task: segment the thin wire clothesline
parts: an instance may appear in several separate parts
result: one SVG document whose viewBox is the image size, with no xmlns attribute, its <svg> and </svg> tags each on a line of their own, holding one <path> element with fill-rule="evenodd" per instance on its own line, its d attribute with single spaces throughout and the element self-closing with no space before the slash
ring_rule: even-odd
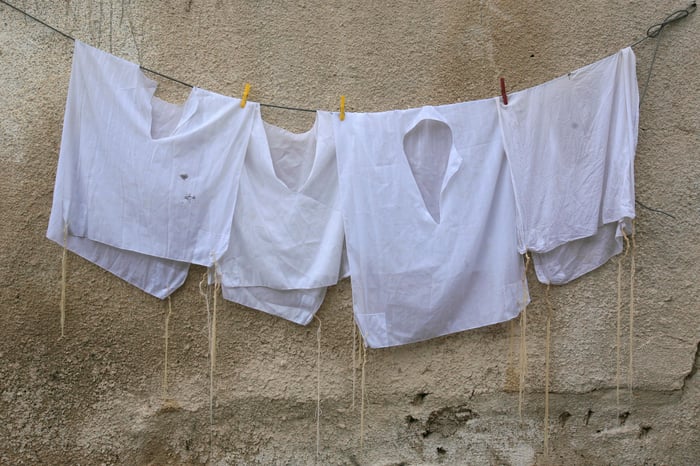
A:
<svg viewBox="0 0 700 466">
<path fill-rule="evenodd" d="M 72 41 L 77 41 L 74 37 L 54 27 L 42 20 L 19 8 L 3 0 L 0 0 L 1 3 L 11 8 L 50 29 L 68 39 Z M 192 88 L 195 86 L 173 77 L 162 73 L 139 64 L 139 67 L 143 70 L 174 82 L 187 87 Z M 317 110 L 279 105 L 266 103 L 260 103 L 261 106 L 289 110 L 315 113 Z"/>
<path fill-rule="evenodd" d="M 652 57 L 651 63 L 646 77 L 644 87 L 640 97 L 640 108 L 647 91 L 656 57 L 660 42 L 661 34 L 665 27 L 686 17 L 697 10 L 697 5 L 694 0 L 686 9 L 677 10 L 670 14 L 660 23 L 654 24 L 647 29 L 645 36 L 629 45 L 629 47 L 635 47 L 650 38 L 658 38 L 656 44 Z M 54 27 L 42 20 L 11 4 L 4 0 L 0 0 L 1 3 L 11 8 L 48 28 L 70 40 L 75 41 L 76 39 L 70 35 Z M 193 88 L 194 86 L 181 80 L 159 72 L 141 65 L 138 65 L 141 69 L 184 86 Z M 259 103 L 261 106 L 287 110 L 314 113 L 318 110 L 304 108 L 287 106 L 265 103 Z M 662 210 L 650 207 L 635 199 L 635 203 L 647 210 L 665 215 L 671 218 L 675 219 L 676 217 L 669 213 Z"/>
<path fill-rule="evenodd" d="M 694 0 L 686 9 L 677 10 L 669 15 L 660 23 L 655 24 L 648 28 L 645 36 L 629 45 L 629 47 L 634 47 L 648 39 L 658 37 L 666 26 L 672 23 L 679 21 L 695 11 L 697 6 Z M 42 20 L 19 8 L 9 3 L 4 0 L 0 0 L 0 3 L 4 4 L 70 40 L 75 41 L 76 39 L 70 35 L 54 27 Z M 195 86 L 178 79 L 146 67 L 142 65 L 138 65 L 141 69 L 184 86 L 191 88 Z M 261 106 L 287 110 L 315 113 L 318 110 L 305 108 L 287 106 L 265 103 L 259 103 Z M 644 89 L 641 96 L 640 105 L 645 95 L 658 48 L 658 40 Z"/>
</svg>

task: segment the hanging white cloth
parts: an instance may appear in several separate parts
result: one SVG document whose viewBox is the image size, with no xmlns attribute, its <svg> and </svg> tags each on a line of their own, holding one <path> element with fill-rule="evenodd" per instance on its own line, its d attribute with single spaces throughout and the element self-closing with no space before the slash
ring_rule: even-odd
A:
<svg viewBox="0 0 700 466">
<path fill-rule="evenodd" d="M 240 182 L 240 187 L 228 250 L 218 263 L 224 298 L 304 325 L 309 323 L 323 301 L 327 286 L 333 285 L 348 272 L 343 252 L 344 237 L 342 217 L 338 200 L 338 184 L 334 142 L 330 114 L 318 113 L 314 125 L 310 131 L 300 134 L 292 133 L 264 122 L 257 109 Z"/>
<path fill-rule="evenodd" d="M 47 237 L 63 245 L 63 228 L 67 225 L 69 249 L 161 299 L 183 282 L 190 262 L 210 266 L 227 250 L 239 178 L 257 104 L 249 102 L 244 109 L 240 107 L 240 100 L 194 88 L 183 106 L 171 104 L 154 97 L 157 83 L 147 78 L 137 65 L 76 41 L 52 208 Z"/>
<path fill-rule="evenodd" d="M 633 158 L 637 140 L 638 102 L 634 57 L 630 48 L 546 84 L 511 94 L 508 107 L 497 99 L 372 114 L 348 113 L 343 123 L 333 114 L 319 111 L 313 130 L 298 136 L 262 122 L 258 103 L 249 102 L 243 110 L 238 100 L 195 88 L 182 107 L 154 98 L 156 83 L 146 78 L 138 66 L 76 41 L 52 211 L 47 236 L 62 245 L 67 225 L 67 248 L 161 299 L 183 283 L 190 262 L 210 266 L 219 264 L 225 298 L 306 325 L 322 302 L 327 287 L 349 273 L 343 257 L 343 223 L 347 241 L 355 317 L 368 345 L 374 347 L 399 345 L 512 319 L 528 300 L 520 253 L 532 250 L 539 280 L 548 283 L 565 283 L 597 267 L 621 250 L 620 236 L 634 216 Z M 337 146 L 337 172 L 333 152 Z"/>
<path fill-rule="evenodd" d="M 639 99 L 633 50 L 626 48 L 611 56 L 541 85 L 511 94 L 507 106 L 499 102 L 498 108 L 517 203 L 518 245 L 520 252 L 531 250 L 538 278 L 543 283 L 564 284 L 598 267 L 622 250 L 622 229 L 631 232 L 631 220 L 635 215 L 634 186 L 634 158 L 637 140 L 639 109 Z"/>
<path fill-rule="evenodd" d="M 435 107 L 369 114 L 347 113 L 344 121 L 334 118 L 341 198 L 352 281 L 354 313 L 369 347 L 382 347 L 409 343 L 514 318 L 528 300 L 520 254 L 532 250 L 538 277 L 544 283 L 565 283 L 599 266 L 621 250 L 621 229 L 628 229 L 634 214 L 633 160 L 637 140 L 638 98 L 634 56 L 629 48 L 556 80 L 511 95 L 506 107 L 499 98 Z"/>
<path fill-rule="evenodd" d="M 381 113 L 347 113 L 344 121 L 333 117 L 339 173 L 340 195 L 344 218 L 356 321 L 367 344 L 374 348 L 411 343 L 451 333 L 504 321 L 514 317 L 529 299 L 523 278 L 523 263 L 517 249 L 514 198 L 507 162 L 505 157 L 495 101 L 488 100 Z"/>
<path fill-rule="evenodd" d="M 67 235 L 66 244 L 67 249 L 144 291 L 163 300 L 183 284 L 187 277 L 190 264 L 146 255 L 120 249 L 84 238 Z M 50 223 L 47 237 L 59 244 L 63 245 L 63 235 L 58 222 Z"/>
</svg>

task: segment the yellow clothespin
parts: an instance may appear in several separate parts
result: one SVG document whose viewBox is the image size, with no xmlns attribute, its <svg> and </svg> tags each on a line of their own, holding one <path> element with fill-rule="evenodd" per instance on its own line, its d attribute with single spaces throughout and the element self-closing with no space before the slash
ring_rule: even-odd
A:
<svg viewBox="0 0 700 466">
<path fill-rule="evenodd" d="M 241 108 L 244 108 L 246 104 L 247 100 L 250 90 L 250 84 L 248 83 L 246 83 L 241 101 Z"/>
<path fill-rule="evenodd" d="M 344 121 L 345 117 L 345 97 L 346 96 L 342 95 L 340 97 L 340 112 L 339 117 L 341 121 Z"/>
</svg>

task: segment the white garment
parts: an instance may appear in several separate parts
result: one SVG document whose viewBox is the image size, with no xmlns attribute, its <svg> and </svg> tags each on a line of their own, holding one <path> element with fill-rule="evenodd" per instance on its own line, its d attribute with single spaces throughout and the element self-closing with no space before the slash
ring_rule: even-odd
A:
<svg viewBox="0 0 700 466">
<path fill-rule="evenodd" d="M 218 263 L 224 298 L 304 325 L 311 320 L 323 301 L 327 286 L 335 284 L 341 276 L 347 273 L 342 265 L 344 236 L 342 218 L 339 207 L 337 173 L 331 115 L 326 113 L 318 113 L 314 127 L 306 133 L 296 134 L 265 123 L 257 110 L 244 164 L 228 250 Z"/>
<path fill-rule="evenodd" d="M 373 348 L 398 345 L 512 319 L 529 299 L 520 254 L 532 250 L 539 280 L 548 283 L 565 283 L 595 268 L 621 250 L 620 234 L 634 216 L 633 158 L 637 139 L 638 101 L 634 56 L 629 49 L 535 88 L 512 94 L 506 107 L 499 98 L 436 107 L 370 114 L 347 113 L 345 121 L 334 118 L 341 198 L 352 279 L 354 313 L 367 345 Z"/>
<path fill-rule="evenodd" d="M 506 151 L 511 169 L 517 207 L 519 252 L 532 251 L 538 278 L 543 283 L 563 284 L 598 267 L 622 250 L 622 229 L 631 231 L 631 220 L 635 215 L 633 170 L 638 128 L 639 102 L 634 53 L 627 47 L 616 54 L 541 85 L 509 95 L 509 105 L 498 104 Z"/>
<path fill-rule="evenodd" d="M 529 299 L 523 276 L 523 263 L 517 249 L 514 195 L 503 147 L 495 99 L 441 106 L 379 113 L 347 113 L 344 121 L 334 118 L 340 190 L 351 276 L 355 317 L 368 346 L 375 348 L 405 344 L 508 320 L 516 316 Z"/>
<path fill-rule="evenodd" d="M 163 299 L 171 294 L 185 282 L 189 269 L 189 264 L 155 257 L 120 249 L 84 238 L 67 235 L 67 249 L 108 271 L 127 282 L 156 297 Z M 47 237 L 62 245 L 63 238 L 59 222 L 49 223 Z"/>
<path fill-rule="evenodd" d="M 238 100 L 195 88 L 183 106 L 171 104 L 154 97 L 157 83 L 145 77 L 139 66 L 76 41 L 52 209 L 47 236 L 62 245 L 64 225 L 68 227 L 67 248 L 153 295 L 163 298 L 180 286 L 185 279 L 190 262 L 211 266 L 227 250 L 241 167 L 257 104 L 249 102 L 243 110 Z"/>
</svg>

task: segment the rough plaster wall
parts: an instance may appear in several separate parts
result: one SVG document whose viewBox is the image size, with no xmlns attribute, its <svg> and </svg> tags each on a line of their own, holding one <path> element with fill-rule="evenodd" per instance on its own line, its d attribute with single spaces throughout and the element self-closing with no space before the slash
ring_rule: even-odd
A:
<svg viewBox="0 0 700 466">
<path fill-rule="evenodd" d="M 196 285 L 205 269 L 194 267 L 186 284 L 174 294 L 170 341 L 170 405 L 162 401 L 163 333 L 166 305 L 72 254 L 68 259 L 66 337 L 59 340 L 60 248 L 44 238 L 49 213 L 72 50 L 70 41 L 0 4 L 0 245 L 0 464 L 203 464 L 305 464 L 315 460 L 316 324 L 305 328 L 229 303 L 219 315 L 219 347 L 213 433 L 209 443 L 206 312 Z M 15 0 L 15 4 L 88 43 L 196 85 L 225 94 L 240 95 L 245 82 L 252 83 L 251 100 L 312 108 L 335 109 L 344 93 L 350 110 L 373 111 L 485 98 L 498 93 L 498 76 L 505 75 L 510 90 L 541 83 L 612 53 L 642 36 L 648 26 L 687 2 L 597 0 L 588 2 L 444 1 L 421 2 L 338 0 L 227 2 L 220 0 L 160 1 L 120 0 L 48 2 Z M 700 111 L 700 13 L 665 31 L 641 116 L 637 166 L 638 199 L 675 217 L 639 209 L 636 243 L 635 389 L 631 401 L 623 390 L 619 417 L 615 399 L 616 260 L 569 285 L 553 289 L 550 462 L 557 464 L 697 464 L 700 454 L 700 382 L 697 376 L 699 329 Z M 322 308 L 321 464 L 543 464 L 544 288 L 529 274 L 533 304 L 528 309 L 528 369 L 523 421 L 518 421 L 518 395 L 507 381 L 509 325 L 503 324 L 404 347 L 368 352 L 366 371 L 367 407 L 364 451 L 359 450 L 360 414 L 352 405 L 352 351 L 351 294 L 348 280 L 331 289 Z M 266 120 L 298 132 L 311 126 L 313 115 L 265 108 Z M 644 81 L 655 43 L 650 40 L 637 47 L 639 82 Z M 189 90 L 159 78 L 162 97 L 181 102 Z M 629 279 L 629 257 L 622 260 L 624 283 Z M 629 355 L 624 327 L 622 356 Z"/>
</svg>

